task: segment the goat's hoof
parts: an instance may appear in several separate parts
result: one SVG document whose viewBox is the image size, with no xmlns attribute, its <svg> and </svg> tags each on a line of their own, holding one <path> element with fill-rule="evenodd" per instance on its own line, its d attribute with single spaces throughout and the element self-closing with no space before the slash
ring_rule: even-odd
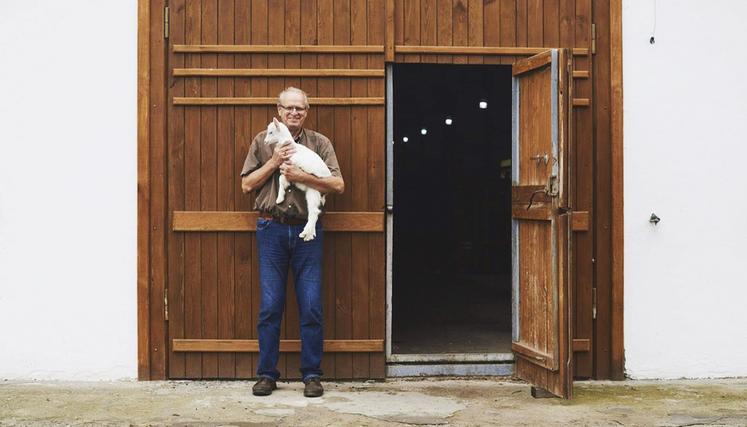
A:
<svg viewBox="0 0 747 427">
<path fill-rule="evenodd" d="M 308 230 L 308 231 L 304 229 L 299 235 L 299 237 L 308 242 L 309 241 L 314 239 L 315 237 L 315 231 L 311 230 Z"/>
</svg>

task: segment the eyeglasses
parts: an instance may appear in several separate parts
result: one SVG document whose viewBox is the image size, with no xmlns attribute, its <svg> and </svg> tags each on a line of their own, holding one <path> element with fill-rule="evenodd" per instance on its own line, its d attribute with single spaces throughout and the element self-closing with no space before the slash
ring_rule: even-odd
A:
<svg viewBox="0 0 747 427">
<path fill-rule="evenodd" d="M 292 106 L 277 105 L 281 108 L 287 111 L 294 112 L 303 113 L 307 111 L 306 107 Z"/>
</svg>

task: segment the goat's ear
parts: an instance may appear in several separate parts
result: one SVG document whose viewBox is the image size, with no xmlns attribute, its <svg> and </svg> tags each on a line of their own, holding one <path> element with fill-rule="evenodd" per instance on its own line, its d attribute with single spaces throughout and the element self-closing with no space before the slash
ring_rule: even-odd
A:
<svg viewBox="0 0 747 427">
<path fill-rule="evenodd" d="M 279 120 L 278 122 L 277 118 L 273 117 L 273 122 L 276 127 L 279 128 Z"/>
</svg>

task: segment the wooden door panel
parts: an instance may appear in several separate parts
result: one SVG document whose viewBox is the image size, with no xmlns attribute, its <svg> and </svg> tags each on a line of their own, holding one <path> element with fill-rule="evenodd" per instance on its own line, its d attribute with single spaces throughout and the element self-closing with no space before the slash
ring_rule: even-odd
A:
<svg viewBox="0 0 747 427">
<path fill-rule="evenodd" d="M 168 218 L 168 333 L 169 378 L 253 378 L 256 367 L 256 322 L 259 306 L 257 252 L 253 229 L 253 195 L 242 194 L 238 175 L 252 139 L 275 115 L 275 96 L 290 84 L 305 89 L 313 100 L 306 126 L 326 134 L 333 141 L 346 183 L 346 194 L 328 197 L 329 231 L 325 236 L 324 280 L 325 350 L 323 369 L 328 378 L 383 378 L 384 286 L 383 213 L 384 153 L 383 59 L 377 48 L 366 52 L 366 45 L 383 43 L 383 1 L 360 2 L 308 1 L 299 2 L 214 0 L 175 0 L 170 3 L 168 53 L 168 178 L 167 206 Z M 298 378 L 300 359 L 295 341 L 299 338 L 299 324 L 292 279 L 290 279 L 281 333 L 284 350 L 278 368 L 285 378 Z M 297 48 L 301 45 L 340 45 L 332 48 Z M 345 46 L 353 44 L 364 47 L 347 53 Z M 324 106 L 313 104 L 319 98 L 326 98 Z M 195 346 L 178 344 L 186 342 L 199 343 Z"/>
<path fill-rule="evenodd" d="M 513 193 L 512 202 L 513 232 L 513 283 L 514 315 L 512 348 L 517 357 L 516 374 L 536 386 L 558 396 L 569 398 L 572 394 L 572 368 L 570 323 L 569 319 L 571 295 L 569 261 L 570 230 L 567 216 L 569 195 L 570 93 L 568 51 L 554 49 L 515 63 L 513 67 L 514 100 L 513 105 Z"/>
</svg>

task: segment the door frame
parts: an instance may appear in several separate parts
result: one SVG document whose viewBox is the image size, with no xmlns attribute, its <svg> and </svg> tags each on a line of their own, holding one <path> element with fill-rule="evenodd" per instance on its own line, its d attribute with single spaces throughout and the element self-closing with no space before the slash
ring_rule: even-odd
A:
<svg viewBox="0 0 747 427">
<path fill-rule="evenodd" d="M 410 354 L 397 354 L 392 352 L 393 308 L 392 302 L 393 292 L 393 225 L 394 219 L 393 202 L 394 190 L 393 186 L 394 178 L 394 107 L 393 62 L 388 62 L 385 69 L 386 87 L 385 97 L 386 113 L 386 205 L 385 213 L 386 223 L 385 239 L 386 257 L 386 274 L 385 359 L 387 363 L 408 363 L 407 367 L 403 366 L 393 370 L 388 368 L 389 372 L 395 374 L 389 376 L 411 376 L 428 375 L 434 373 L 445 374 L 451 372 L 462 372 L 454 375 L 511 375 L 513 371 L 512 367 L 507 365 L 514 361 L 513 352 L 499 353 L 457 353 L 435 354 L 426 353 Z M 449 364 L 454 363 L 472 363 L 467 370 L 459 370 Z M 499 368 L 481 365 L 486 363 L 503 364 Z"/>
<path fill-rule="evenodd" d="M 166 274 L 163 260 L 166 252 L 164 235 L 169 221 L 165 203 L 164 179 L 166 140 L 167 83 L 165 70 L 167 51 L 164 36 L 164 10 L 167 0 L 138 0 L 137 79 L 137 277 L 136 285 L 137 299 L 137 351 L 139 380 L 162 380 L 167 378 L 168 335 L 166 326 L 167 310 L 165 300 Z M 611 268 L 610 300 L 605 303 L 609 311 L 610 347 L 609 379 L 624 379 L 624 303 L 623 136 L 622 26 L 622 0 L 610 0 L 609 18 L 609 54 L 610 80 L 608 88 L 610 97 L 610 122 L 611 236 L 610 264 Z M 395 56 L 394 17 L 394 0 L 386 0 L 387 24 L 385 50 L 387 62 L 391 62 Z M 390 315 L 389 304 L 386 315 Z"/>
</svg>

